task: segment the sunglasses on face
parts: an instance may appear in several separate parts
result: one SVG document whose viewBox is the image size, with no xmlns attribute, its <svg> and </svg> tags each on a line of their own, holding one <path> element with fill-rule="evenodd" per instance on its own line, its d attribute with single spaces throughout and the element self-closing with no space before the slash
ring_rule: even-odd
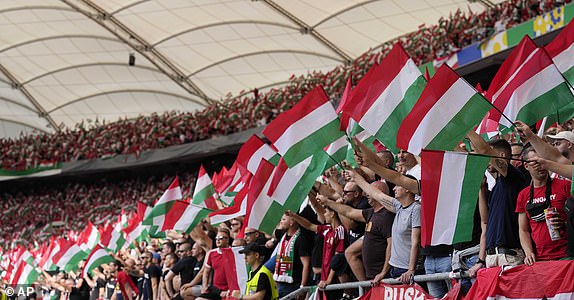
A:
<svg viewBox="0 0 574 300">
<path fill-rule="evenodd" d="M 228 237 L 218 236 L 220 237 L 216 237 L 216 239 L 217 241 L 225 239 L 228 239 Z"/>
</svg>

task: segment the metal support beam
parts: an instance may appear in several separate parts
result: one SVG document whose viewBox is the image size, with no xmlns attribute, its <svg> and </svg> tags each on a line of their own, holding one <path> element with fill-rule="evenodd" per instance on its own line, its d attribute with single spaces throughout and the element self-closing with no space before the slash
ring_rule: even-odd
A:
<svg viewBox="0 0 574 300">
<path fill-rule="evenodd" d="M 300 27 L 303 34 L 309 34 L 334 52 L 342 58 L 348 65 L 353 59 L 341 49 L 336 45 L 328 39 L 319 33 L 311 26 L 295 16 L 288 11 L 272 0 L 263 0 L 264 4 L 265 3 L 280 14 L 287 18 L 296 24 Z"/>
<path fill-rule="evenodd" d="M 87 11 L 78 6 L 76 3 L 70 0 L 61 0 L 66 4 L 98 24 L 117 37 L 136 52 L 148 59 L 153 64 L 163 73 L 184 89 L 191 94 L 195 95 L 204 100 L 207 104 L 211 104 L 216 101 L 211 99 L 196 85 L 188 78 L 186 78 L 185 74 L 165 56 L 154 48 L 146 40 L 117 19 L 113 15 L 89 0 L 84 0 L 80 1 L 92 11 Z"/>
<path fill-rule="evenodd" d="M 19 90 L 32 104 L 36 109 L 39 114 L 39 116 L 46 119 L 55 131 L 59 132 L 60 130 L 58 125 L 51 117 L 44 107 L 40 105 L 38 101 L 32 95 L 2 64 L 0 64 L 0 72 L 4 74 L 10 81 L 13 87 L 14 88 Z"/>
</svg>

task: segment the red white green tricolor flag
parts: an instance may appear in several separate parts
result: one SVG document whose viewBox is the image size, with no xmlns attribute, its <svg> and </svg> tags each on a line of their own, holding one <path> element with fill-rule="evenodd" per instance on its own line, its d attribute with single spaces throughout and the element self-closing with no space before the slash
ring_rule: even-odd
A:
<svg viewBox="0 0 574 300">
<path fill-rule="evenodd" d="M 182 193 L 177 176 L 168 188 L 156 203 L 150 212 L 150 213 L 145 216 L 142 223 L 144 225 L 152 225 L 149 229 L 149 234 L 154 235 L 158 233 L 163 226 L 166 216 L 174 201 L 182 199 Z"/>
<path fill-rule="evenodd" d="M 398 131 L 397 138 L 397 146 L 402 149 L 406 149 L 415 155 L 419 155 L 422 149 L 445 150 L 453 150 L 466 134 L 470 130 L 479 124 L 488 111 L 492 107 L 485 98 L 463 79 L 458 76 L 448 65 L 443 64 L 429 81 L 416 104 L 403 121 Z"/>
<path fill-rule="evenodd" d="M 281 114 L 264 129 L 263 133 L 273 144 L 278 151 L 282 156 L 288 166 L 292 167 L 313 155 L 322 152 L 324 147 L 343 136 L 343 133 L 339 129 L 339 119 L 323 88 L 319 86 L 307 94 L 302 100 L 289 110 Z"/>
<path fill-rule="evenodd" d="M 176 201 L 171 208 L 167 215 L 163 226 L 161 230 L 164 231 L 172 229 L 189 233 L 201 220 L 207 217 L 209 213 L 213 211 L 209 209 L 182 201 Z"/>
<path fill-rule="evenodd" d="M 112 252 L 116 253 L 126 244 L 126 240 L 124 234 L 122 223 L 120 218 L 115 224 L 107 223 L 102 230 L 101 235 L 100 244 Z"/>
<path fill-rule="evenodd" d="M 34 283 L 39 276 L 40 273 L 36 267 L 29 263 L 25 260 L 21 260 L 19 263 L 17 269 L 16 267 L 12 275 L 11 284 L 30 284 Z"/>
<path fill-rule="evenodd" d="M 91 273 L 93 269 L 103 264 L 107 264 L 115 260 L 101 245 L 97 244 L 93 249 L 87 259 L 83 271 L 83 275 L 84 277 L 90 273 Z"/>
<path fill-rule="evenodd" d="M 424 246 L 464 242 L 472 240 L 474 214 L 477 207 L 478 195 L 482 179 L 490 158 L 485 156 L 469 155 L 465 153 L 423 150 L 421 154 L 421 197 L 423 198 L 421 212 L 422 221 L 421 230 L 421 245 Z"/>
<path fill-rule="evenodd" d="M 94 226 L 89 220 L 86 228 L 80 235 L 78 239 L 78 243 L 80 247 L 83 251 L 89 252 L 98 242 L 100 238 L 99 232 L 96 226 Z"/>
<path fill-rule="evenodd" d="M 570 21 L 569 23 L 549 44 L 544 47 L 558 69 L 566 78 L 570 83 L 574 83 L 574 22 Z"/>
<path fill-rule="evenodd" d="M 201 164 L 199 171 L 198 178 L 195 186 L 192 200 L 192 204 L 211 209 L 212 210 L 216 210 L 219 208 L 216 199 L 217 195 L 215 191 L 215 188 L 209 176 Z"/>
<path fill-rule="evenodd" d="M 343 108 L 343 112 L 350 114 L 353 119 L 357 121 L 362 128 L 380 141 L 393 152 L 397 152 L 396 139 L 398 129 L 402 121 L 409 113 L 425 87 L 426 81 L 418 68 L 398 43 L 383 60 L 380 65 L 374 65 L 352 91 L 349 99 Z"/>
<path fill-rule="evenodd" d="M 248 171 L 253 175 L 257 170 L 258 166 L 262 159 L 264 159 L 276 165 L 279 159 L 279 154 L 268 145 L 260 138 L 256 135 L 252 135 L 243 145 L 239 151 L 236 160 L 237 165 L 244 169 Z"/>
<path fill-rule="evenodd" d="M 519 120 L 531 126 L 546 116 L 554 114 L 567 105 L 573 102 L 574 98 L 564 78 L 544 49 L 538 48 L 529 36 L 525 36 L 501 66 L 488 89 L 487 96 L 495 106 L 513 121 Z M 491 117 L 505 127 L 509 128 L 513 125 L 496 110 L 491 110 Z"/>
<path fill-rule="evenodd" d="M 59 252 L 55 254 L 52 258 L 53 262 L 62 269 L 68 272 L 72 271 L 76 269 L 80 261 L 86 258 L 88 254 L 81 249 L 77 244 L 71 241 L 60 239 L 59 242 Z"/>
</svg>

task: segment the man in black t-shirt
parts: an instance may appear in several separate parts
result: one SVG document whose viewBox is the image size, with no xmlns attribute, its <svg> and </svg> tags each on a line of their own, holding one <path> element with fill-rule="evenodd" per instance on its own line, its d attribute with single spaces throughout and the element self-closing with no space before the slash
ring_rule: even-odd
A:
<svg viewBox="0 0 574 300">
<path fill-rule="evenodd" d="M 325 197 L 320 195 L 318 199 L 320 203 L 332 209 L 338 213 L 356 221 L 366 223 L 366 227 L 362 250 L 362 265 L 364 270 L 364 274 L 354 274 L 361 280 L 374 279 L 378 274 L 381 279 L 387 274 L 390 268 L 389 261 L 390 255 L 386 255 L 390 252 L 391 230 L 394 218 L 394 214 L 385 209 L 379 202 L 369 197 L 368 201 L 372 208 L 364 209 L 356 209 L 344 204 L 329 200 Z M 387 194 L 388 188 L 385 182 L 375 181 L 371 185 Z"/>
<path fill-rule="evenodd" d="M 196 260 L 195 258 L 191 256 L 191 252 L 192 246 L 188 243 L 184 243 L 179 246 L 178 253 L 181 257 L 181 258 L 176 264 L 168 273 L 165 278 L 166 287 L 168 295 L 171 299 L 182 299 L 178 291 L 174 291 L 172 281 L 174 276 L 180 275 L 181 282 L 181 286 L 185 285 L 193 280 L 193 271 L 195 266 Z"/>
<path fill-rule="evenodd" d="M 141 300 L 158 300 L 159 298 L 158 285 L 159 287 L 159 280 L 161 276 L 161 272 L 160 268 L 156 265 L 152 263 L 152 252 L 146 252 L 141 255 L 142 261 L 144 265 L 144 272 L 143 281 L 142 285 L 143 287 L 141 295 Z"/>
</svg>

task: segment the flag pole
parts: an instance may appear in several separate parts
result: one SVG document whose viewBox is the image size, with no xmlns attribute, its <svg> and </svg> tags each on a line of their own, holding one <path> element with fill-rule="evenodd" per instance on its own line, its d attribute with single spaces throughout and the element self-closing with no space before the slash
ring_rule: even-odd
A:
<svg viewBox="0 0 574 300">
<path fill-rule="evenodd" d="M 508 117 L 497 107 L 491 102 L 483 96 L 481 94 L 481 98 L 485 101 L 493 108 L 498 112 L 502 115 L 501 116 L 505 118 L 510 123 L 512 128 L 516 129 L 513 121 Z"/>
</svg>

